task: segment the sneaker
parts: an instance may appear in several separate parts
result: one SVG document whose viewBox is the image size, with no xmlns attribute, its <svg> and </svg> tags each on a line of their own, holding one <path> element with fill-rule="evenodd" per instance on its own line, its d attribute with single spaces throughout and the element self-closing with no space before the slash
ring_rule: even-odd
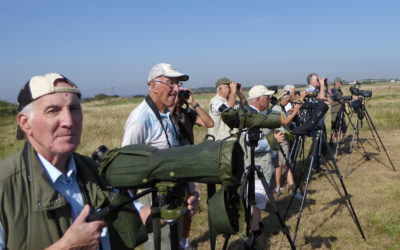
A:
<svg viewBox="0 0 400 250">
<path fill-rule="evenodd" d="M 303 198 L 303 194 L 301 192 L 297 191 L 294 195 L 294 199 L 298 200 L 302 200 Z"/>
</svg>

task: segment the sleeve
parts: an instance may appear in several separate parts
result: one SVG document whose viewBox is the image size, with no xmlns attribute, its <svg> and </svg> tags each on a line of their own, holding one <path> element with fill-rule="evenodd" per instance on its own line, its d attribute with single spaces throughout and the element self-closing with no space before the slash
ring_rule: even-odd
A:
<svg viewBox="0 0 400 250">
<path fill-rule="evenodd" d="M 220 109 L 224 107 L 222 106 L 225 105 L 227 109 L 228 107 L 223 101 L 218 99 L 214 99 L 214 101 L 213 99 L 210 105 L 211 111 L 211 112 L 216 115 L 220 115 L 221 113 Z"/>
<path fill-rule="evenodd" d="M 267 140 L 265 138 L 258 140 L 258 144 L 256 148 L 255 147 L 255 152 L 266 152 L 270 150 L 270 147 Z"/>
<path fill-rule="evenodd" d="M 123 137 L 122 146 L 124 146 L 134 144 L 146 144 L 146 139 L 148 135 L 148 132 L 146 128 L 145 124 L 142 123 L 137 121 L 131 121 L 129 118 L 125 127 L 125 132 Z"/>
</svg>

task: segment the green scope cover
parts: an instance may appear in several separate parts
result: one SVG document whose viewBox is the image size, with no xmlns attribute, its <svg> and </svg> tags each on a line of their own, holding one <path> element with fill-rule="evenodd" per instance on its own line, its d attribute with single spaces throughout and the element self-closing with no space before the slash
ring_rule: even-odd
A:
<svg viewBox="0 0 400 250">
<path fill-rule="evenodd" d="M 231 107 L 222 112 L 221 117 L 225 124 L 232 129 L 235 128 L 240 128 L 241 122 L 243 124 L 241 128 L 250 128 L 254 127 L 263 128 L 271 128 L 269 129 L 278 128 L 281 126 L 281 113 L 271 112 L 267 115 L 261 113 L 255 114 L 246 109 L 241 110 L 237 110 Z"/>
<path fill-rule="evenodd" d="M 240 183 L 244 168 L 243 151 L 241 147 L 237 142 L 229 141 L 206 141 L 200 144 L 166 149 L 158 149 L 149 145 L 137 144 L 111 150 L 105 154 L 104 158 L 100 161 L 100 174 L 106 178 L 110 185 L 116 188 L 146 188 L 154 186 L 156 182 L 164 181 L 187 182 L 195 182 L 217 184 L 222 184 L 224 188 L 237 187 Z"/>
</svg>

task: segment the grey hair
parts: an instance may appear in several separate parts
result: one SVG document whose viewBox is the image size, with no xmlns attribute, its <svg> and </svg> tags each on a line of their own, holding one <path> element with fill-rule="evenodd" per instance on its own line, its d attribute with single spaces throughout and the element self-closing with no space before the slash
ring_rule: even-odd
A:
<svg viewBox="0 0 400 250">
<path fill-rule="evenodd" d="M 35 101 L 34 101 L 30 103 L 23 108 L 20 112 L 20 113 L 25 114 L 28 118 L 28 120 L 31 120 L 32 119 L 34 114 L 33 110 Z"/>
<path fill-rule="evenodd" d="M 286 85 L 285 85 L 283 89 L 285 91 L 292 91 L 292 89 L 295 89 L 295 86 L 290 84 Z"/>
</svg>

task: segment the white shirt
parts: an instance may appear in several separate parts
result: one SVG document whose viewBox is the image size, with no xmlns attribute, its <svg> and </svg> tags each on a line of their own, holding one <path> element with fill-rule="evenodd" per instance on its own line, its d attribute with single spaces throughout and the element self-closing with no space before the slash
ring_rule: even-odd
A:
<svg viewBox="0 0 400 250">
<path fill-rule="evenodd" d="M 172 147 L 176 147 L 181 145 L 177 137 L 177 132 L 169 116 L 170 112 L 164 113 L 159 113 L 164 127 L 166 131 L 166 134 L 157 117 L 152 110 L 148 105 L 144 99 L 142 103 L 131 112 L 127 120 L 125 127 L 125 131 L 122 143 L 122 146 L 133 144 L 145 144 L 153 146 L 162 149 L 169 148 L 168 140 Z"/>
</svg>

